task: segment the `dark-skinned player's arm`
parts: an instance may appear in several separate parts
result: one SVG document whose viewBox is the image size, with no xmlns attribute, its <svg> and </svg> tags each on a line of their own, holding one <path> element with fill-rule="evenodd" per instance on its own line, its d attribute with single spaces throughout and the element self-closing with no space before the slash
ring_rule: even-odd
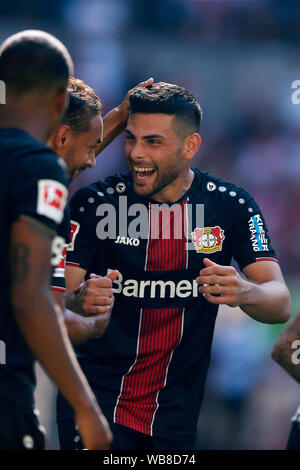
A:
<svg viewBox="0 0 300 470">
<path fill-rule="evenodd" d="M 106 449 L 110 444 L 112 436 L 108 424 L 99 407 L 87 381 L 81 370 L 68 337 L 59 309 L 52 300 L 49 284 L 51 252 L 53 233 L 44 225 L 29 217 L 21 215 L 13 224 L 10 239 L 11 273 L 11 298 L 15 317 L 18 325 L 25 339 L 35 356 L 55 382 L 65 397 L 74 409 L 76 422 L 85 446 L 89 449 Z"/>
<path fill-rule="evenodd" d="M 241 277 L 234 267 L 230 266 L 222 266 L 215 263 L 205 257 L 204 262 L 206 267 L 201 270 L 196 282 L 200 285 L 199 290 L 205 297 L 208 302 L 215 304 L 226 304 L 232 307 L 239 306 L 243 311 L 256 320 L 265 323 L 284 323 L 289 319 L 291 312 L 291 307 L 290 294 L 283 278 L 279 264 L 273 261 L 263 260 L 251 264 L 243 268 L 246 279 Z M 213 295 L 218 293 L 218 297 Z"/>
<path fill-rule="evenodd" d="M 272 358 L 293 377 L 296 381 L 300 382 L 300 309 L 291 319 L 286 326 L 282 330 L 279 335 L 272 351 Z"/>
<path fill-rule="evenodd" d="M 59 304 L 68 333 L 72 343 L 79 344 L 90 339 L 100 338 L 104 333 L 109 323 L 114 303 L 114 298 L 112 290 L 112 283 L 118 276 L 118 271 L 114 271 L 105 277 L 92 275 L 90 279 L 85 282 L 77 294 L 70 292 L 65 293 L 53 290 L 52 293 L 54 300 Z M 67 308 L 64 307 L 66 302 Z M 85 273 L 81 279 L 84 278 Z"/>
<path fill-rule="evenodd" d="M 140 83 L 133 88 L 129 90 L 124 100 L 118 107 L 114 108 L 105 115 L 103 119 L 103 139 L 101 143 L 97 147 L 95 151 L 96 156 L 101 152 L 117 137 L 125 130 L 128 118 L 128 109 L 127 107 L 130 94 L 138 87 L 145 87 L 150 86 L 153 82 L 153 78 L 149 78 L 149 79 L 145 81 Z"/>
</svg>

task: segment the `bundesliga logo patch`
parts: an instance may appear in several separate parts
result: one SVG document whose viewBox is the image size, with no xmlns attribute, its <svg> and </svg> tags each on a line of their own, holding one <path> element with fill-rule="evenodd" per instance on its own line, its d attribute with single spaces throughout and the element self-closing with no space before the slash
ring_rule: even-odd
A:
<svg viewBox="0 0 300 470">
<path fill-rule="evenodd" d="M 224 230 L 223 230 L 218 226 L 213 227 L 195 228 L 193 232 L 191 233 L 193 242 L 195 246 L 197 253 L 213 253 L 222 250 L 222 244 L 225 238 L 224 234 Z"/>
<path fill-rule="evenodd" d="M 67 197 L 67 190 L 64 185 L 54 180 L 43 179 L 38 181 L 38 193 L 37 210 L 38 214 L 45 216 L 53 220 L 57 223 L 61 222 L 63 218 L 63 214 L 66 203 Z"/>
</svg>

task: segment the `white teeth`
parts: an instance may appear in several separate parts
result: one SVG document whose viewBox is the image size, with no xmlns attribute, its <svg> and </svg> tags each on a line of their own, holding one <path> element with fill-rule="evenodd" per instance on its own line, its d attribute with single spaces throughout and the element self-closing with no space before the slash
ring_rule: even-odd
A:
<svg viewBox="0 0 300 470">
<path fill-rule="evenodd" d="M 136 167 L 134 165 L 134 170 L 138 172 L 150 172 L 156 169 L 153 168 L 150 168 Z"/>
</svg>

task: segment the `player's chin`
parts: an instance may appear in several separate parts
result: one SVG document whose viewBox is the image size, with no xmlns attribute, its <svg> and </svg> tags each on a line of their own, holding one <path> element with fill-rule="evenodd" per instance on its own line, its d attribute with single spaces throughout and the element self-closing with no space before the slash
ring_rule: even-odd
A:
<svg viewBox="0 0 300 470">
<path fill-rule="evenodd" d="M 135 181 L 134 186 L 134 190 L 137 195 L 144 197 L 150 197 L 153 193 L 154 192 L 152 186 L 153 185 L 141 184 L 143 185 L 137 184 Z"/>
</svg>

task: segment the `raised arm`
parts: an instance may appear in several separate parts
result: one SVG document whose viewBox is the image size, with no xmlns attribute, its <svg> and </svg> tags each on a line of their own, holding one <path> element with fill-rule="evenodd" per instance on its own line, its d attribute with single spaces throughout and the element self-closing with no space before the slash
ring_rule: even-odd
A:
<svg viewBox="0 0 300 470">
<path fill-rule="evenodd" d="M 44 225 L 28 217 L 21 216 L 12 226 L 10 245 L 11 255 L 11 297 L 16 321 L 24 337 L 35 356 L 55 382 L 75 411 L 75 418 L 85 445 L 89 449 L 106 449 L 111 441 L 111 433 L 107 423 L 98 406 L 95 398 L 81 370 L 68 337 L 58 308 L 54 303 L 51 296 L 49 285 L 51 250 L 53 235 Z"/>
<path fill-rule="evenodd" d="M 125 98 L 121 104 L 107 113 L 103 119 L 103 139 L 101 143 L 97 147 L 95 153 L 96 157 L 101 152 L 120 134 L 125 130 L 128 118 L 128 111 L 127 106 L 129 97 L 133 90 L 138 87 L 147 87 L 153 83 L 153 78 L 149 78 L 149 79 L 145 81 L 140 83 L 133 88 L 129 90 Z"/>
<path fill-rule="evenodd" d="M 273 349 L 272 354 L 272 358 L 293 377 L 296 381 L 300 382 L 300 309 L 292 318 L 288 323 L 283 329 L 278 337 Z"/>
</svg>

